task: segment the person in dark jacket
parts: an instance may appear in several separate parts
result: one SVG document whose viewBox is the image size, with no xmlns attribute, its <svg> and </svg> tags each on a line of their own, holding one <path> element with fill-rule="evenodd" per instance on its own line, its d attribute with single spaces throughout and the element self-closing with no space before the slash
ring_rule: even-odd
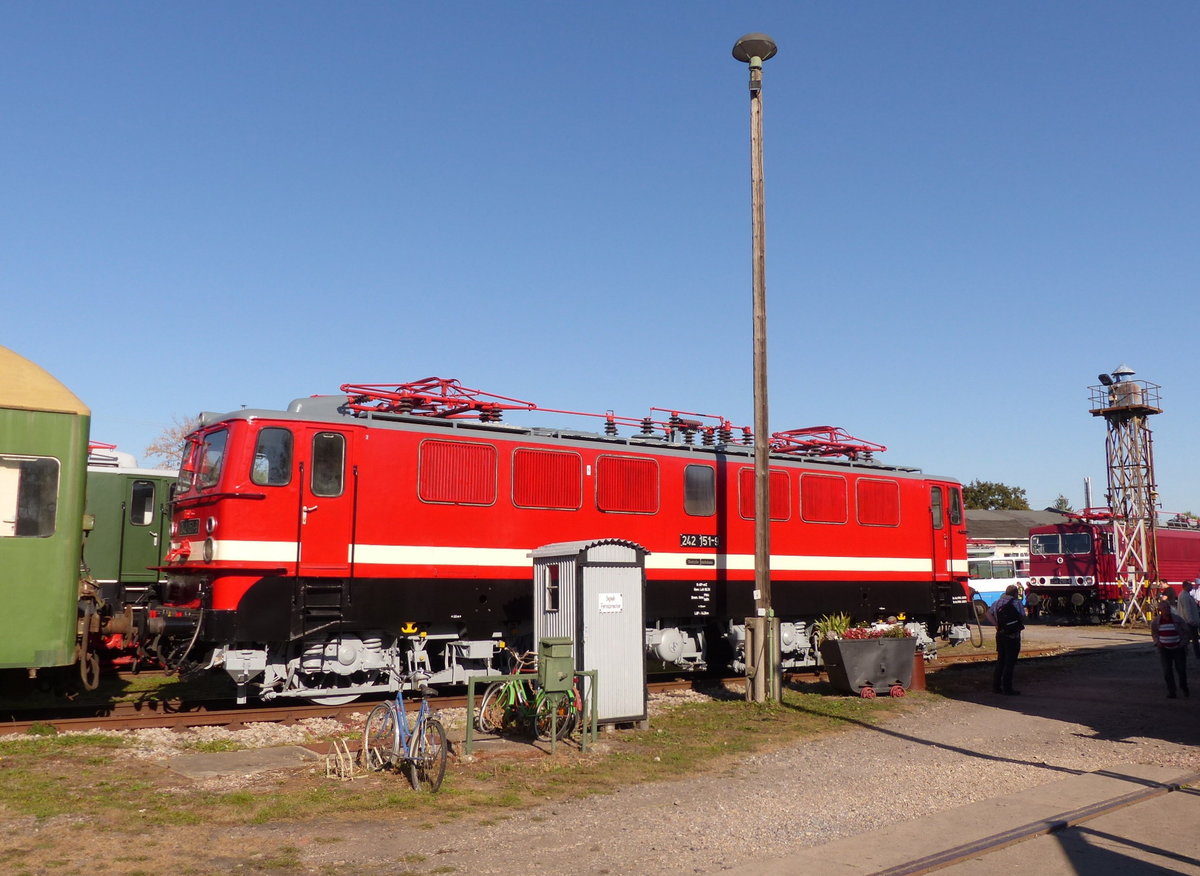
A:
<svg viewBox="0 0 1200 876">
<path fill-rule="evenodd" d="M 1016 585 L 1009 585 L 1004 593 L 986 612 L 986 619 L 996 627 L 996 640 L 997 658 L 993 681 L 993 692 L 1009 695 L 1017 695 L 1021 693 L 1013 688 L 1013 675 L 1021 647 L 1021 635 L 1026 614 Z"/>
</svg>

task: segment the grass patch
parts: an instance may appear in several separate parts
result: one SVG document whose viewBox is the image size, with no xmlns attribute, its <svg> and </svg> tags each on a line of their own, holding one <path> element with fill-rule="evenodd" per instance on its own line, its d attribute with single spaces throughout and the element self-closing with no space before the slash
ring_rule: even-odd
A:
<svg viewBox="0 0 1200 876">
<path fill-rule="evenodd" d="M 127 837 L 132 844 L 149 835 L 169 836 L 201 824 L 207 827 L 283 824 L 321 824 L 320 836 L 337 836 L 336 822 L 366 820 L 422 831 L 461 818 L 492 824 L 538 803 L 606 793 L 625 785 L 730 769 L 739 756 L 878 721 L 898 709 L 918 708 L 934 698 L 920 693 L 900 700 L 829 696 L 827 687 L 814 682 L 786 688 L 782 704 L 750 704 L 737 694 L 716 690 L 714 700 L 685 702 L 654 716 L 650 729 L 607 734 L 586 754 L 567 744 L 554 756 L 485 759 L 471 763 L 452 762 L 440 794 L 414 793 L 401 773 L 376 773 L 352 782 L 331 782 L 321 769 L 295 770 L 228 791 L 206 789 L 164 770 L 161 763 L 113 756 L 124 743 L 120 738 L 97 735 L 0 737 L 0 815 L 33 816 L 42 822 L 60 816 L 86 820 L 90 831 Z M 245 872 L 285 872 L 302 869 L 304 854 L 300 847 L 286 845 L 278 849 L 241 849 L 227 853 Z M 37 855 L 40 863 L 74 849 L 71 831 L 47 830 L 39 836 L 52 844 Z M 221 751 L 241 746 L 202 742 L 194 750 Z M 131 846 L 124 864 L 135 866 L 145 847 Z M 396 861 L 400 869 L 433 862 L 413 858 Z M 27 862 L 18 857 L 0 858 L 7 866 Z M 181 857 L 180 867 L 197 864 Z"/>
</svg>

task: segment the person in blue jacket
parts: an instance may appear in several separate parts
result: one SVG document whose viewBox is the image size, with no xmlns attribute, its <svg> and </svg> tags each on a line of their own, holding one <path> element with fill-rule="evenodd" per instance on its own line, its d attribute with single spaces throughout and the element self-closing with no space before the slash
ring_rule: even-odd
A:
<svg viewBox="0 0 1200 876">
<path fill-rule="evenodd" d="M 993 681 L 993 692 L 1007 695 L 1017 695 L 1021 693 L 1013 688 L 1013 675 L 1021 647 L 1021 634 L 1026 616 L 1025 609 L 1020 597 L 1017 585 L 1009 585 L 1004 594 L 987 610 L 986 619 L 996 627 L 996 640 L 997 658 Z"/>
</svg>

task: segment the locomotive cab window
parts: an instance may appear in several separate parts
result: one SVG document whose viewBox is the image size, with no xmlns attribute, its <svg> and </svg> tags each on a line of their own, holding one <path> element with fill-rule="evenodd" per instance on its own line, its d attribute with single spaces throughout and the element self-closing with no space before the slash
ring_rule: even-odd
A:
<svg viewBox="0 0 1200 876">
<path fill-rule="evenodd" d="M 292 466 L 293 448 L 293 437 L 291 431 L 284 428 L 268 427 L 261 430 L 257 438 L 252 466 L 251 480 L 254 484 L 262 486 L 283 486 L 290 483 Z"/>
<path fill-rule="evenodd" d="M 153 482 L 145 480 L 136 480 L 132 482 L 129 509 L 129 522 L 136 526 L 148 526 L 154 521 L 155 513 L 155 486 Z"/>
<path fill-rule="evenodd" d="M 1030 551 L 1032 555 L 1089 554 L 1092 550 L 1092 539 L 1089 533 L 1055 533 L 1032 535 L 1030 541 Z"/>
<path fill-rule="evenodd" d="M 344 484 L 345 438 L 341 433 L 324 432 L 314 435 L 312 447 L 312 471 L 310 489 L 314 496 L 323 497 L 336 497 L 342 495 Z"/>
<path fill-rule="evenodd" d="M 684 473 L 684 507 L 687 514 L 693 516 L 713 516 L 716 510 L 715 487 L 715 471 L 712 467 L 700 465 L 686 465 Z"/>
<path fill-rule="evenodd" d="M 52 458 L 2 455 L 0 459 L 0 537 L 28 537 L 43 538 L 52 536 L 55 531 L 59 477 L 59 460 Z"/>
<path fill-rule="evenodd" d="M 962 524 L 963 518 L 961 491 L 957 488 L 951 488 L 950 493 L 950 503 L 949 516 L 951 525 L 958 526 Z"/>
<path fill-rule="evenodd" d="M 227 430 L 223 429 L 207 434 L 202 443 L 194 452 L 197 472 L 197 485 L 200 489 L 213 487 L 218 483 L 222 470 L 228 434 Z"/>
<path fill-rule="evenodd" d="M 944 526 L 945 511 L 944 506 L 943 491 L 942 487 L 934 486 L 931 489 L 931 509 L 933 525 L 933 529 L 942 529 Z"/>
</svg>

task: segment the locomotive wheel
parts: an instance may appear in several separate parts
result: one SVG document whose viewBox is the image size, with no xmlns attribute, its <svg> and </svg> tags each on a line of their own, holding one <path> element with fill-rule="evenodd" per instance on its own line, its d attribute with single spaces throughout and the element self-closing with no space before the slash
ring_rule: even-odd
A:
<svg viewBox="0 0 1200 876">
<path fill-rule="evenodd" d="M 98 655 L 94 652 L 87 652 L 80 661 L 80 675 L 82 684 L 85 689 L 91 691 L 96 690 L 99 685 L 100 677 L 100 664 Z"/>
<path fill-rule="evenodd" d="M 394 763 L 395 753 L 399 746 L 399 728 L 395 718 L 395 712 L 390 704 L 378 704 L 370 712 L 364 727 L 363 743 L 360 754 L 361 761 L 364 768 L 374 771 L 382 770 Z"/>
<path fill-rule="evenodd" d="M 873 687 L 868 685 L 863 687 L 860 691 L 860 697 L 867 699 L 876 698 L 876 693 Z"/>
<path fill-rule="evenodd" d="M 897 684 L 890 687 L 890 696 L 896 698 L 905 696 L 906 694 L 905 688 L 901 685 Z"/>
<path fill-rule="evenodd" d="M 317 705 L 332 706 L 337 706 L 347 704 L 358 699 L 359 694 L 338 694 L 332 693 L 328 695 L 312 696 L 307 697 L 308 701 Z M 336 688 L 331 688 L 330 691 L 336 691 Z"/>
</svg>

